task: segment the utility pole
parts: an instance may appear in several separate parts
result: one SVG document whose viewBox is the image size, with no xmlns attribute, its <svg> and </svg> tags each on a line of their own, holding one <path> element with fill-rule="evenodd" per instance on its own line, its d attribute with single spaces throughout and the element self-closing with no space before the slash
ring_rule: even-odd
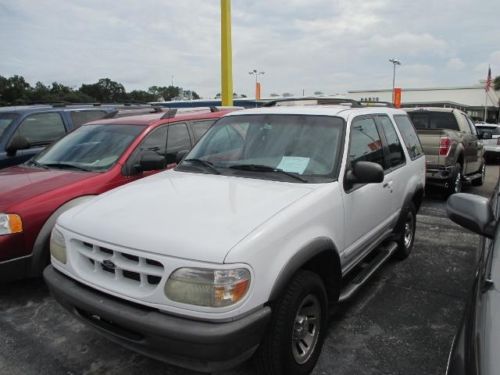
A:
<svg viewBox="0 0 500 375">
<path fill-rule="evenodd" d="M 260 99 L 260 84 L 258 81 L 258 76 L 261 75 L 265 74 L 265 72 L 259 71 L 257 69 L 253 69 L 253 70 L 249 72 L 249 75 L 255 75 L 255 99 L 258 100 Z"/>
<path fill-rule="evenodd" d="M 392 101 L 393 105 L 395 101 L 395 95 L 394 91 L 395 87 L 396 67 L 396 65 L 401 65 L 401 63 L 398 59 L 394 58 L 393 59 L 389 59 L 389 63 L 390 61 L 393 65 L 393 74 L 392 93 Z"/>
<path fill-rule="evenodd" d="M 223 106 L 233 106 L 233 93 L 232 70 L 232 53 L 231 30 L 231 0 L 221 0 L 221 97 Z"/>
</svg>

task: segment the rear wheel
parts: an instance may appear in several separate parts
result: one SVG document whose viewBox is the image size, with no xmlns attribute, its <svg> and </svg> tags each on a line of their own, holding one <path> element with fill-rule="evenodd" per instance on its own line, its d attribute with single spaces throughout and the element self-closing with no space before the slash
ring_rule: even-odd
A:
<svg viewBox="0 0 500 375">
<path fill-rule="evenodd" d="M 324 285 L 320 277 L 315 273 L 308 271 L 299 271 L 294 277 L 286 290 L 273 306 L 273 314 L 268 331 L 256 354 L 255 359 L 259 374 L 276 375 L 305 375 L 310 373 L 314 367 L 319 356 L 325 334 L 327 319 L 327 297 Z"/>
</svg>

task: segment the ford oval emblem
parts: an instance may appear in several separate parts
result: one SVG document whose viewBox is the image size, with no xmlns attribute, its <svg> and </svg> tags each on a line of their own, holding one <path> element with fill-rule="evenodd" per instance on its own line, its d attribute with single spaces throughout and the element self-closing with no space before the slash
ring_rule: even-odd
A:
<svg viewBox="0 0 500 375">
<path fill-rule="evenodd" d="M 104 260 L 102 263 L 103 266 L 108 269 L 114 270 L 116 269 L 116 265 L 111 260 L 107 259 L 108 260 Z"/>
</svg>

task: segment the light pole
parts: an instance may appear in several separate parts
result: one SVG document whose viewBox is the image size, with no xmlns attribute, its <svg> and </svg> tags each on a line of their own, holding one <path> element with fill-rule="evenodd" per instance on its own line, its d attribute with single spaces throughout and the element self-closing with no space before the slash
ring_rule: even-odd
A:
<svg viewBox="0 0 500 375">
<path fill-rule="evenodd" d="M 260 92 L 259 87 L 258 76 L 261 75 L 265 74 L 265 72 L 261 71 L 256 70 L 258 69 L 254 69 L 248 73 L 250 74 L 248 75 L 255 75 L 255 97 L 256 99 L 260 99 Z"/>
<path fill-rule="evenodd" d="M 401 63 L 397 58 L 393 58 L 388 60 L 393 64 L 393 76 L 392 93 L 392 103 L 394 103 L 394 93 L 395 85 L 396 69 L 396 65 L 401 65 Z"/>
</svg>

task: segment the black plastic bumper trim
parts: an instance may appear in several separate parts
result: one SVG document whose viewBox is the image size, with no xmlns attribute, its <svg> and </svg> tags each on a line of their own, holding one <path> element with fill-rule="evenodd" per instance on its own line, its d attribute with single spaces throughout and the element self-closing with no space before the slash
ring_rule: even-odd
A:
<svg viewBox="0 0 500 375">
<path fill-rule="evenodd" d="M 55 270 L 51 265 L 44 270 L 44 278 L 54 298 L 77 318 L 93 327 L 110 339 L 131 349 L 163 361 L 199 371 L 210 372 L 230 368 L 249 358 L 257 348 L 263 336 L 271 315 L 271 309 L 267 306 L 253 313 L 235 321 L 220 323 L 205 322 L 169 315 L 153 309 L 143 308 L 84 286 Z"/>
</svg>

